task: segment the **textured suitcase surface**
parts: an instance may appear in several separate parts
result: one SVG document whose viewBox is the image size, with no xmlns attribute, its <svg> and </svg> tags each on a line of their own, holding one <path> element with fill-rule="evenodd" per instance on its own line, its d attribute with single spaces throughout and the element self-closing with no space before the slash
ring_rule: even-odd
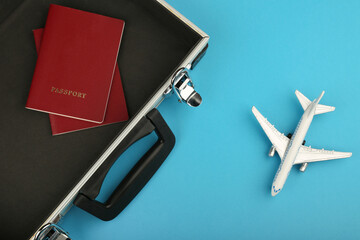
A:
<svg viewBox="0 0 360 240">
<path fill-rule="evenodd" d="M 31 236 L 92 165 L 112 140 L 128 123 L 120 123 L 53 137 L 51 133 L 48 114 L 24 109 L 37 57 L 32 30 L 43 27 L 46 19 L 49 4 L 54 3 L 101 14 L 125 20 L 126 24 L 118 60 L 130 117 L 135 115 L 177 67 L 202 37 L 186 26 L 155 1 L 129 0 L 114 0 L 100 1 L 92 0 L 62 1 L 26 0 L 18 5 L 19 1 L 1 6 L 0 27 L 0 101 L 1 105 L 0 124 L 0 164 L 1 168 L 0 181 L 0 221 L 1 239 L 27 239 Z"/>
</svg>

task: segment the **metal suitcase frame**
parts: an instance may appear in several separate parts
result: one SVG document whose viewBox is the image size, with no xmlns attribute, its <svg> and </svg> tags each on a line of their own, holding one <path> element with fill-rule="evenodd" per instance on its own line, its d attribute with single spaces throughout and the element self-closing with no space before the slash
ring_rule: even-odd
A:
<svg viewBox="0 0 360 240">
<path fill-rule="evenodd" d="M 156 108 L 165 98 L 174 92 L 180 101 L 191 105 L 197 105 L 201 99 L 194 89 L 193 84 L 188 74 L 189 70 L 193 69 L 205 53 L 208 45 L 209 36 L 182 15 L 163 0 L 153 0 L 183 23 L 186 27 L 197 33 L 201 38 L 184 59 L 178 65 L 161 86 L 146 103 L 131 119 L 95 162 L 82 177 L 81 179 L 41 224 L 39 222 L 39 227 L 30 238 L 30 240 L 37 240 L 50 238 L 53 239 L 68 239 L 65 232 L 56 224 L 66 213 L 71 207 L 75 205 L 104 220 L 110 220 L 118 215 L 137 194 L 161 165 L 171 150 L 175 143 L 175 139 L 170 129 L 169 129 Z M 151 148 L 135 166 L 106 203 L 97 202 L 95 199 L 101 187 L 102 182 L 107 172 L 122 152 L 134 142 L 152 132 L 155 131 L 159 137 L 159 139 L 155 146 Z M 196 98 L 194 103 L 191 98 Z"/>
</svg>

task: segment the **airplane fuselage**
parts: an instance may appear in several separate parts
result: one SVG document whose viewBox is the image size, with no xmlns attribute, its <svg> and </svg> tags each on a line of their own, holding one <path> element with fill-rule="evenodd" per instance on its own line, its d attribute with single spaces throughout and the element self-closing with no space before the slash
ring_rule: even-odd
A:
<svg viewBox="0 0 360 240">
<path fill-rule="evenodd" d="M 301 147 L 312 121 L 315 114 L 316 104 L 317 106 L 318 101 L 313 101 L 308 107 L 305 111 L 300 120 L 294 133 L 291 138 L 289 143 L 287 147 L 282 161 L 278 169 L 272 184 L 271 192 L 272 196 L 276 195 L 280 192 L 283 187 L 290 172 L 297 156 L 300 148 Z"/>
</svg>

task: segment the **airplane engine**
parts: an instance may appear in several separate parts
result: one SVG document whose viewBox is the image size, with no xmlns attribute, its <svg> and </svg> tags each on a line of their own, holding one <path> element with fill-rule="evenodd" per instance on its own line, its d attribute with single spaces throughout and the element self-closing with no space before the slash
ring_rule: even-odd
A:
<svg viewBox="0 0 360 240">
<path fill-rule="evenodd" d="M 303 163 L 300 168 L 299 170 L 302 172 L 306 172 L 305 171 L 308 165 L 308 163 Z"/>
<path fill-rule="evenodd" d="M 276 149 L 272 144 L 272 147 L 270 149 L 269 154 L 268 152 L 269 157 L 273 157 L 275 153 Z"/>
</svg>

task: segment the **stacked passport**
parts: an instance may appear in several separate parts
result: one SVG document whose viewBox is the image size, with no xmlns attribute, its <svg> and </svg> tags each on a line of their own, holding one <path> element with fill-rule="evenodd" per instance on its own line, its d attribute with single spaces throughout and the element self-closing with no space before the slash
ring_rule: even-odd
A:
<svg viewBox="0 0 360 240">
<path fill-rule="evenodd" d="M 50 121 L 53 135 L 61 134 L 128 120 L 128 115 L 119 69 L 117 63 L 117 58 L 124 27 L 124 21 L 109 17 L 52 4 L 49 9 L 48 15 L 44 29 L 37 29 L 33 31 L 38 57 L 28 98 L 26 108 L 43 112 L 49 113 Z"/>
</svg>

